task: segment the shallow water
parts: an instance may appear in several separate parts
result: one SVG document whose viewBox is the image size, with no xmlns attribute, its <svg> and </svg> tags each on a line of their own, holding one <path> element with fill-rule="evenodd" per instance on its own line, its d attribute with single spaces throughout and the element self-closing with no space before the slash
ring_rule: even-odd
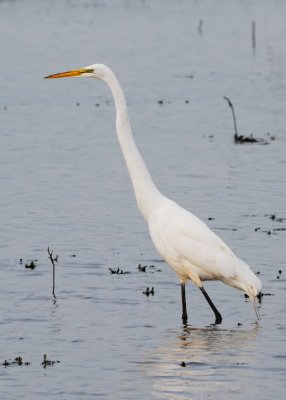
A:
<svg viewBox="0 0 286 400">
<path fill-rule="evenodd" d="M 0 94 L 0 178 L 1 186 L 0 277 L 1 281 L 0 362 L 20 356 L 31 365 L 0 366 L 0 399 L 136 399 L 245 399 L 282 399 L 285 388 L 285 238 L 286 218 L 285 209 L 286 91 L 285 76 L 286 52 L 284 44 L 286 4 L 282 1 L 186 1 L 96 1 L 60 1 L 0 1 Z M 44 75 L 101 61 L 113 67 L 121 81 L 128 100 L 134 135 L 159 189 L 207 222 L 261 277 L 264 292 L 275 296 L 265 296 L 259 308 L 262 320 L 257 324 L 253 309 L 241 293 L 219 283 L 205 283 L 208 291 L 224 318 L 221 326 L 212 326 L 214 316 L 197 289 L 190 284 L 187 289 L 190 326 L 181 326 L 180 290 L 175 274 L 160 259 L 152 245 L 144 221 L 137 210 L 128 175 L 115 135 L 113 103 L 108 89 L 100 82 L 85 80 L 43 81 Z M 267 139 L 270 145 L 234 145 L 232 118 L 224 94 L 234 102 L 239 132 Z M 56 302 L 52 296 L 52 269 L 46 250 L 49 245 L 59 257 L 56 273 Z M 44 353 L 61 362 L 43 369 L 41 364 Z M 251 48 L 251 24 L 256 21 L 256 52 Z M 131 272 L 123 275 L 110 275 L 109 267 Z M 143 273 L 138 271 L 138 263 L 156 266 Z M 26 269 L 24 263 L 37 258 L 35 270 Z M 156 295 L 147 297 L 141 291 L 154 286 Z M 199 19 L 203 20 L 202 33 L 198 32 Z"/>
</svg>

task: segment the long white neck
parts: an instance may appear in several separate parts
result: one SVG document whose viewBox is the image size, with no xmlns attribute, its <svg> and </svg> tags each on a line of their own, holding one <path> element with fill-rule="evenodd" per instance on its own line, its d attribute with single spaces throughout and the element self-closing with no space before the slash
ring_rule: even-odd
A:
<svg viewBox="0 0 286 400">
<path fill-rule="evenodd" d="M 133 138 L 132 131 L 130 125 L 127 106 L 123 91 L 117 79 L 110 69 L 104 78 L 104 79 L 110 88 L 114 98 L 116 111 L 116 126 L 118 139 L 126 162 L 129 173 L 133 186 L 138 207 L 146 220 L 147 220 L 150 212 L 159 203 L 163 196 L 156 187 L 146 166 Z"/>
</svg>

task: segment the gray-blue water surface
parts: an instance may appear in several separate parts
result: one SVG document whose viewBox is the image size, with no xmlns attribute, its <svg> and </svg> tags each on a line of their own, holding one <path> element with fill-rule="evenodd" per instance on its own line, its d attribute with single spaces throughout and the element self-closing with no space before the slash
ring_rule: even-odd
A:
<svg viewBox="0 0 286 400">
<path fill-rule="evenodd" d="M 286 5 L 284 1 L 200 1 L 78 0 L 47 1 L 0 1 L 0 184 L 0 278 L 1 282 L 0 357 L 0 400 L 29 399 L 246 399 L 283 399 L 285 392 L 285 331 L 285 237 L 286 71 L 285 22 Z M 206 283 L 206 288 L 224 318 L 221 326 L 212 326 L 213 314 L 197 289 L 191 283 L 187 288 L 189 327 L 181 325 L 180 288 L 175 274 L 161 261 L 152 244 L 145 224 L 137 209 L 128 175 L 115 134 L 114 107 L 109 90 L 103 83 L 89 79 L 43 80 L 45 75 L 97 62 L 108 64 L 115 70 L 126 93 L 135 139 L 160 190 L 204 220 L 260 275 L 265 295 L 259 309 L 262 319 L 257 323 L 253 309 L 241 293 L 218 282 Z M 231 112 L 222 96 L 228 96 L 234 102 L 239 132 L 267 139 L 270 145 L 234 145 Z M 46 249 L 49 245 L 59 257 L 56 272 L 56 302 L 52 295 L 52 269 Z M 4 361 L 19 356 L 31 364 L 3 366 Z M 41 364 L 45 352 L 49 359 L 61 361 L 44 369 Z M 251 25 L 256 22 L 256 50 L 252 48 Z M 122 269 L 130 274 L 110 275 L 109 268 Z M 147 297 L 142 293 L 148 287 L 155 287 L 155 295 Z M 35 270 L 25 268 L 25 263 L 37 259 Z M 138 271 L 138 263 L 150 266 L 145 273 Z"/>
</svg>

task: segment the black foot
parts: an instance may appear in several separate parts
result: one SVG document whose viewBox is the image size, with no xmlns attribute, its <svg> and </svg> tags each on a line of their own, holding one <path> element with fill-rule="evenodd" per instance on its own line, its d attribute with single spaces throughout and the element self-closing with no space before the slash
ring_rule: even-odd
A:
<svg viewBox="0 0 286 400">
<path fill-rule="evenodd" d="M 222 318 L 221 314 L 217 314 L 219 315 L 216 315 L 215 324 L 221 324 L 222 322 Z"/>
</svg>

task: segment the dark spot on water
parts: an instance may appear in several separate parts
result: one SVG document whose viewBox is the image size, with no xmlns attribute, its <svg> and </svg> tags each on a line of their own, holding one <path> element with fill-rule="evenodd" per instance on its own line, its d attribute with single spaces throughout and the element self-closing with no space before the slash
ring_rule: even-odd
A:
<svg viewBox="0 0 286 400">
<path fill-rule="evenodd" d="M 76 106 L 80 106 L 80 103 L 78 102 L 77 101 Z"/>
<path fill-rule="evenodd" d="M 276 137 L 269 132 L 268 131 L 267 136 L 271 137 L 270 138 L 270 140 L 273 140 L 271 141 L 276 140 Z"/>
<path fill-rule="evenodd" d="M 20 258 L 19 263 L 22 264 L 23 262 L 23 260 L 24 259 Z"/>
<path fill-rule="evenodd" d="M 277 272 L 280 274 L 282 274 L 282 270 L 281 269 Z"/>
<path fill-rule="evenodd" d="M 55 361 L 52 361 L 47 359 L 47 355 L 45 353 L 43 356 L 43 360 L 41 364 L 42 364 L 44 369 L 45 368 L 48 366 L 52 366 L 56 363 L 60 363 L 60 361 L 59 360 Z"/>
<path fill-rule="evenodd" d="M 186 364 L 183 360 L 180 365 L 182 366 L 180 367 L 186 367 Z"/>
<path fill-rule="evenodd" d="M 151 270 L 150 273 L 159 272 L 161 272 L 161 269 L 156 268 L 154 265 L 142 265 L 141 262 L 138 266 L 138 270 L 141 272 L 147 272 L 148 269 Z"/>
<path fill-rule="evenodd" d="M 18 364 L 19 365 L 23 365 L 23 362 L 22 357 L 19 356 L 15 358 L 14 363 Z"/>
<path fill-rule="evenodd" d="M 12 365 L 17 365 L 21 366 L 23 365 L 27 366 L 30 365 L 30 362 L 24 362 L 22 357 L 20 356 L 16 357 L 12 362 L 9 358 L 9 360 L 4 359 L 6 360 L 0 365 L 2 365 L 6 367 Z"/>
<path fill-rule="evenodd" d="M 96 103 L 95 106 L 98 107 L 101 105 L 98 103 Z"/>
<path fill-rule="evenodd" d="M 274 214 L 265 214 L 265 216 L 270 218 L 271 220 L 275 220 L 277 222 L 282 222 L 286 220 L 286 218 L 278 217 L 277 218 L 276 214 L 272 213 Z"/>
<path fill-rule="evenodd" d="M 123 271 L 123 270 L 119 268 L 115 269 L 113 268 L 109 268 L 110 273 L 113 274 L 119 275 L 126 274 L 130 274 L 130 272 L 128 271 Z"/>
<path fill-rule="evenodd" d="M 158 100 L 158 104 L 163 105 L 164 104 L 163 100 Z"/>
<path fill-rule="evenodd" d="M 76 254 L 71 254 L 70 257 L 74 257 L 72 258 L 76 257 Z"/>
<path fill-rule="evenodd" d="M 238 322 L 237 325 L 238 326 L 242 326 L 242 323 Z"/>
<path fill-rule="evenodd" d="M 278 274 L 277 279 L 280 279 L 280 276 Z"/>
<path fill-rule="evenodd" d="M 256 275 L 260 275 L 260 271 L 258 271 L 257 270 Z"/>
<path fill-rule="evenodd" d="M 138 270 L 141 272 L 146 272 L 147 265 L 143 266 L 140 264 L 138 266 Z"/>
<path fill-rule="evenodd" d="M 189 100 L 185 100 L 185 104 L 189 104 Z"/>
<path fill-rule="evenodd" d="M 29 264 L 27 263 L 25 264 L 25 268 L 29 269 L 33 269 L 31 270 L 35 269 L 36 265 L 36 263 L 32 260 Z"/>
<path fill-rule="evenodd" d="M 258 227 L 256 229 L 255 227 L 255 232 L 256 232 L 262 228 Z"/>
<path fill-rule="evenodd" d="M 208 219 L 209 221 L 214 220 L 216 219 L 213 217 L 208 217 Z"/>
<path fill-rule="evenodd" d="M 262 302 L 262 298 L 265 296 L 274 296 L 274 294 L 270 293 L 264 293 L 260 292 L 256 297 L 258 298 L 258 302 L 260 303 Z M 245 297 L 247 296 L 248 298 L 247 294 Z"/>
<path fill-rule="evenodd" d="M 141 292 L 147 296 L 151 295 L 154 296 L 155 290 L 154 292 L 154 288 L 153 286 L 150 290 L 149 287 L 147 287 L 145 291 Z"/>
<path fill-rule="evenodd" d="M 268 144 L 269 143 L 265 140 L 261 138 L 254 138 L 252 134 L 251 134 L 248 136 L 235 134 L 234 137 L 234 142 L 237 144 L 254 143 L 264 144 Z"/>
</svg>

